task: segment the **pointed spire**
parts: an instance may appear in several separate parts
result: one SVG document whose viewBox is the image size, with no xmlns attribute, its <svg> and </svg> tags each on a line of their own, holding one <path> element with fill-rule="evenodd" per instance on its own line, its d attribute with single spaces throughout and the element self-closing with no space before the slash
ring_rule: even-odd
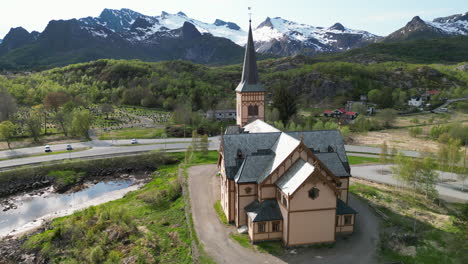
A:
<svg viewBox="0 0 468 264">
<path fill-rule="evenodd" d="M 241 92 L 261 92 L 265 91 L 259 80 L 256 57 L 254 44 L 252 31 L 251 24 L 251 20 L 249 20 L 249 27 L 248 38 L 246 46 L 241 82 L 236 89 L 236 91 Z"/>
</svg>

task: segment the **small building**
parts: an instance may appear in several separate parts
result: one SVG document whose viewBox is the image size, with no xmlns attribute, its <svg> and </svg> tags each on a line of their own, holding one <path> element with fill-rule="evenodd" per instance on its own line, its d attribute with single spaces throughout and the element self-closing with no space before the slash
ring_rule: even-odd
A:
<svg viewBox="0 0 468 264">
<path fill-rule="evenodd" d="M 222 121 L 235 121 L 236 119 L 236 109 L 224 109 L 222 110 L 210 110 L 206 112 L 206 118 L 213 120 Z"/>
<path fill-rule="evenodd" d="M 420 96 L 414 96 L 413 98 L 412 96 L 408 102 L 408 105 L 412 107 L 416 107 L 418 108 L 422 106 L 423 106 L 424 102 L 423 98 Z"/>
<path fill-rule="evenodd" d="M 322 113 L 325 117 L 342 118 L 340 119 L 354 120 L 356 117 L 357 119 L 358 113 L 356 112 L 348 111 L 343 108 L 342 108 L 331 111 L 332 110 L 326 110 Z"/>
</svg>

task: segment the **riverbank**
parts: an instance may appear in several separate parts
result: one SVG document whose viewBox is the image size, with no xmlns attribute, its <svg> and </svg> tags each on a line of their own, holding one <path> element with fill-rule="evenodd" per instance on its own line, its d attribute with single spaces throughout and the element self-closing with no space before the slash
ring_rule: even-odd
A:
<svg viewBox="0 0 468 264">
<path fill-rule="evenodd" d="M 120 199 L 116 200 L 75 212 L 68 216 L 57 218 L 38 228 L 34 234 L 18 238 L 9 238 L 0 241 L 0 263 L 106 263 L 193 263 L 191 244 L 198 239 L 190 237 L 191 217 L 185 213 L 186 202 L 181 192 L 181 185 L 178 176 L 179 164 L 174 164 L 160 166 L 151 176 L 151 181 L 139 189 L 129 192 Z M 194 164 L 212 163 L 216 162 L 217 152 L 210 152 L 207 156 L 203 156 L 199 153 L 194 153 L 191 157 Z M 181 161 L 185 159 L 185 153 L 169 154 L 176 160 Z"/>
<path fill-rule="evenodd" d="M 36 167 L 24 167 L 13 170 L 0 172 L 0 197 L 4 197 L 23 192 L 30 191 L 57 184 L 63 174 L 50 174 L 54 171 L 70 171 L 75 173 L 76 175 L 81 174 L 80 179 L 74 179 L 78 182 L 71 182 L 70 185 L 82 182 L 88 180 L 92 180 L 107 177 L 115 174 L 132 173 L 138 171 L 153 171 L 160 165 L 177 163 L 177 159 L 170 155 L 167 155 L 161 152 L 151 152 L 128 157 L 117 157 L 104 159 L 90 160 L 65 160 L 57 164 L 46 164 Z"/>
</svg>

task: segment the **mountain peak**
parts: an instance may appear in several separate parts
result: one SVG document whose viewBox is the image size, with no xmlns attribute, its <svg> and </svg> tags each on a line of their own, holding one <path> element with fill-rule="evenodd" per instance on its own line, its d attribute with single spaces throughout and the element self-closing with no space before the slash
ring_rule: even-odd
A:
<svg viewBox="0 0 468 264">
<path fill-rule="evenodd" d="M 413 17 L 411 21 L 407 24 L 414 24 L 412 25 L 421 24 L 425 24 L 423 25 L 427 24 L 418 16 L 414 16 L 416 17 Z"/>
<path fill-rule="evenodd" d="M 259 25 L 257 28 L 258 29 L 264 27 L 268 27 L 273 29 L 274 27 L 273 23 L 271 22 L 271 18 L 269 17 L 267 17 L 265 21 L 264 21 L 260 24 Z"/>
<path fill-rule="evenodd" d="M 197 38 L 202 35 L 201 34 L 196 27 L 192 23 L 188 22 L 184 22 L 183 26 L 182 27 L 182 36 L 187 39 L 192 39 Z"/>
<path fill-rule="evenodd" d="M 216 19 L 214 23 L 212 23 L 216 26 L 226 26 L 231 29 L 236 30 L 240 30 L 240 27 L 236 24 L 232 22 L 227 22 L 220 19 Z"/>
<path fill-rule="evenodd" d="M 332 30 L 345 31 L 345 27 L 340 23 L 338 22 L 336 23 L 328 29 Z"/>
<path fill-rule="evenodd" d="M 177 13 L 177 15 L 187 17 L 187 16 L 184 12 L 180 11 Z"/>
<path fill-rule="evenodd" d="M 164 19 L 170 14 L 168 12 L 162 11 L 160 16 L 161 16 L 162 19 Z"/>
</svg>

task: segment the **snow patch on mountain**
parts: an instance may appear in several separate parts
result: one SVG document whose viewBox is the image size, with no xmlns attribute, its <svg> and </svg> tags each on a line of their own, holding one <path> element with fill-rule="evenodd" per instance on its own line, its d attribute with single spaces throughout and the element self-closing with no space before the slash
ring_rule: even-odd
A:
<svg viewBox="0 0 468 264">
<path fill-rule="evenodd" d="M 453 35 L 468 35 L 468 12 L 466 12 L 466 13 L 447 17 L 437 18 L 432 21 L 425 21 L 425 23 L 431 26 L 441 30 L 448 34 Z"/>
<path fill-rule="evenodd" d="M 268 42 L 274 40 L 280 40 L 286 38 L 297 41 L 304 42 L 314 39 L 325 45 L 329 45 L 337 41 L 337 40 L 333 38 L 333 34 L 351 34 L 362 35 L 364 40 L 369 40 L 377 37 L 377 36 L 366 31 L 349 29 L 338 23 L 329 28 L 319 27 L 293 22 L 279 17 L 268 18 L 254 30 L 255 41 L 264 42 Z"/>
</svg>

